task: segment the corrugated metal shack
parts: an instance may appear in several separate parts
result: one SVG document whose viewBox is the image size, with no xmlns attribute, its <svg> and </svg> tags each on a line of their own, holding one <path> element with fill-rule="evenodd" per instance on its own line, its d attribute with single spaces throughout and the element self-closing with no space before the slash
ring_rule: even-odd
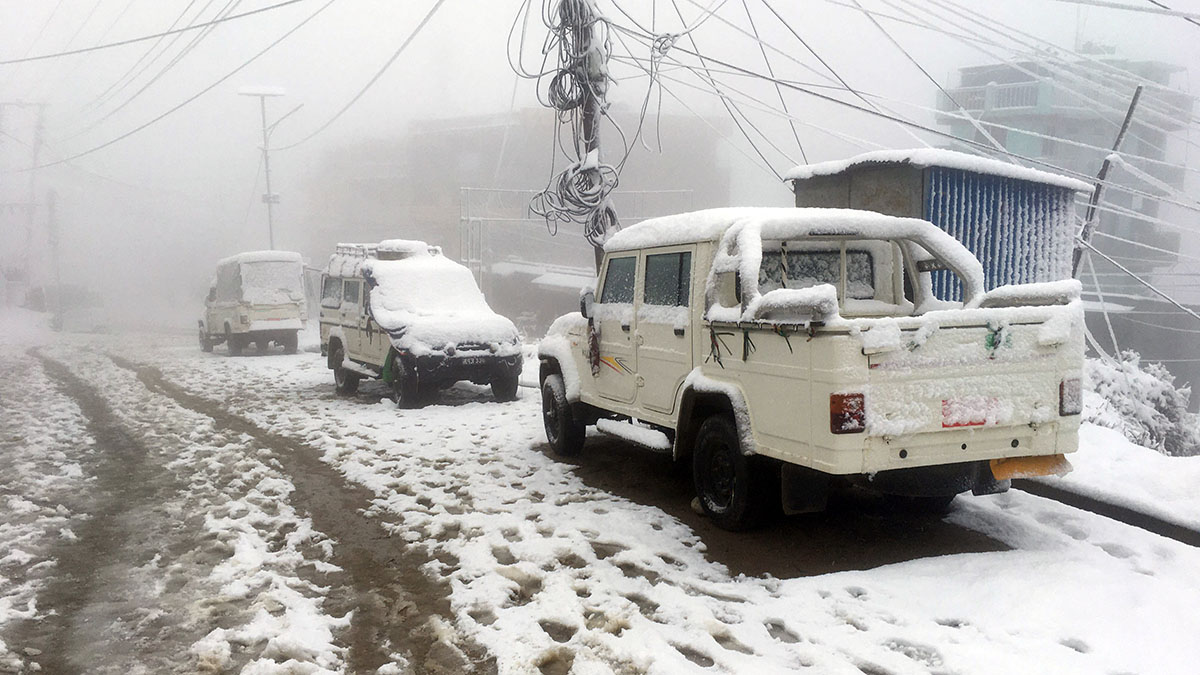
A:
<svg viewBox="0 0 1200 675">
<path fill-rule="evenodd" d="M 1090 191 L 1091 186 L 1078 180 L 948 150 L 922 149 L 871 152 L 845 160 L 797 166 L 783 177 L 792 182 L 796 206 L 852 208 L 928 220 L 958 239 L 982 262 L 987 289 L 1007 284 L 1060 280 L 1071 276 L 1071 252 L 1077 227 L 1074 204 L 1077 191 Z M 934 291 L 942 299 L 960 299 L 961 290 L 949 272 L 935 272 Z"/>
</svg>

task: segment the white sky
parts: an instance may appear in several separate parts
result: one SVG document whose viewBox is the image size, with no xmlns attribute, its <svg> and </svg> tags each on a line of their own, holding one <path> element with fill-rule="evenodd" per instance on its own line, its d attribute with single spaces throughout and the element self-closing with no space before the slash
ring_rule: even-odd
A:
<svg viewBox="0 0 1200 675">
<path fill-rule="evenodd" d="M 304 107 L 279 125 L 271 145 L 287 145 L 321 125 L 362 87 L 434 4 L 432 0 L 335 0 L 328 9 L 266 55 L 186 107 L 124 141 L 39 175 L 39 189 L 58 188 L 64 242 L 79 252 L 77 270 L 104 277 L 114 264 L 129 266 L 147 258 L 186 259 L 186 268 L 207 269 L 219 255 L 265 245 L 265 214 L 255 186 L 261 130 L 257 99 L 236 95 L 239 87 L 262 84 L 286 88 L 287 96 L 269 101 L 272 120 L 302 103 Z M 507 111 L 513 101 L 515 77 L 506 57 L 509 29 L 523 4 L 516 1 L 448 0 L 385 76 L 338 122 L 301 148 L 272 154 L 273 188 L 284 196 L 276 218 L 286 225 L 305 204 L 297 193 L 327 147 L 352 139 L 399 135 L 412 119 Z M 114 106 L 147 81 L 145 76 L 99 106 L 95 101 L 150 45 L 144 43 L 50 61 L 0 66 L 0 99 L 47 102 L 45 159 L 55 159 L 93 148 L 135 128 L 216 81 L 327 2 L 305 0 L 294 5 L 222 25 L 135 100 L 113 113 Z M 1177 18 L 1092 7 L 1052 0 L 962 1 L 977 12 L 1063 47 L 1072 47 L 1080 23 L 1084 39 L 1113 44 L 1122 56 L 1170 61 L 1190 68 L 1178 81 L 1186 89 L 1200 76 L 1200 28 Z M 936 90 L 845 0 L 767 0 L 851 86 L 899 101 L 888 106 L 928 124 L 933 116 L 913 106 L 933 106 Z M 0 0 L 0 60 L 139 36 L 164 29 L 188 3 L 181 0 L 133 3 L 128 0 Z M 890 31 L 932 75 L 946 82 L 959 67 L 996 60 L 938 32 L 884 22 Z M 729 0 L 693 33 L 703 53 L 761 71 L 759 50 L 720 19 L 744 25 L 745 11 L 738 0 Z M 789 96 L 791 108 L 820 125 L 894 148 L 918 143 L 894 124 Z M 0 194 L 6 199 L 23 198 L 27 175 L 11 172 L 28 164 L 31 116 L 10 107 L 1 128 L 21 140 L 0 135 Z M 770 175 L 738 158 L 732 199 L 738 203 L 787 202 L 787 194 Z M 762 0 L 748 0 L 764 40 L 806 64 L 821 67 L 769 13 Z M 821 132 L 800 128 L 811 160 L 833 159 L 860 151 Z M 645 78 L 614 86 L 609 98 L 616 104 L 639 106 L 645 93 Z M 865 6 L 885 12 L 926 11 L 932 3 L 897 0 L 862 0 Z M 812 82 L 818 78 L 777 53 L 771 60 L 779 75 Z M 545 31 L 534 3 L 526 55 L 536 58 Z M 725 116 L 716 97 L 695 94 L 686 98 L 697 110 L 715 117 Z M 789 153 L 795 148 L 786 124 L 763 122 L 765 128 Z M 537 105 L 533 83 L 521 80 L 514 93 L 517 107 Z M 657 0 L 657 25 L 678 30 L 669 1 Z M 689 23 L 710 3 L 678 0 Z M 232 10 L 238 14 L 279 0 L 242 0 Z M 650 2 L 621 1 L 641 18 L 648 17 Z M 190 11 L 207 6 L 209 17 L 225 3 L 197 0 Z M 1178 10 L 1200 12 L 1200 1 L 1171 3 Z M 774 102 L 772 89 L 759 87 L 754 91 Z M 743 142 L 729 156 L 749 151 Z M 83 170 L 120 182 L 101 180 Z"/>
</svg>

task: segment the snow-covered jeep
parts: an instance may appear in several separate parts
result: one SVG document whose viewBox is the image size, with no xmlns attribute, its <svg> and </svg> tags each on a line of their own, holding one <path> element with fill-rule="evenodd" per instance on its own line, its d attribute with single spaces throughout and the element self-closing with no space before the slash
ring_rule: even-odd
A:
<svg viewBox="0 0 1200 675">
<path fill-rule="evenodd" d="M 720 526 L 736 530 L 754 525 L 770 508 L 792 513 L 821 510 L 834 478 L 845 479 L 929 508 L 945 508 L 959 492 L 992 493 L 1006 490 L 1010 478 L 1067 472 L 1065 454 L 1077 449 L 1083 360 L 1083 324 L 1078 282 L 1074 280 L 1000 287 L 985 293 L 982 265 L 955 239 L 927 221 L 842 209 L 716 209 L 649 220 L 619 231 L 607 242 L 597 289 L 584 291 L 579 312 L 558 318 L 539 347 L 544 424 L 550 445 L 562 455 L 580 451 L 587 426 L 681 457 L 690 456 L 697 495 L 704 511 Z M 931 275 L 951 275 L 961 302 L 936 298 Z"/>
<path fill-rule="evenodd" d="M 339 244 L 323 276 L 320 309 L 321 349 L 334 373 L 336 391 L 342 394 L 354 394 L 362 377 L 380 378 L 391 385 L 399 405 L 410 407 L 429 402 L 439 390 L 463 380 L 490 385 L 495 400 L 515 400 L 523 361 L 520 338 L 512 321 L 490 310 L 469 269 L 444 257 L 439 248 L 418 241 L 390 240 L 377 244 Z"/>
<path fill-rule="evenodd" d="M 304 264 L 300 253 L 281 251 L 258 251 L 237 254 L 219 261 L 206 299 L 204 318 L 199 321 L 199 343 L 203 351 L 211 352 L 216 344 L 225 343 L 231 355 L 238 355 L 252 342 L 260 352 L 265 352 L 271 342 L 282 346 L 287 354 L 297 350 L 299 331 L 304 328 L 307 318 L 307 303 L 303 279 Z"/>
</svg>

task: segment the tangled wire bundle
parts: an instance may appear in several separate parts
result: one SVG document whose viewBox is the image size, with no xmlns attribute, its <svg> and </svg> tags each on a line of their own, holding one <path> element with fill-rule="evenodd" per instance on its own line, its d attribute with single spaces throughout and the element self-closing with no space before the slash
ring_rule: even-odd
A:
<svg viewBox="0 0 1200 675">
<path fill-rule="evenodd" d="M 559 0 L 547 4 L 543 18 L 550 32 L 542 53 L 558 52 L 557 69 L 542 74 L 548 77 L 544 104 L 557 112 L 561 123 L 572 130 L 572 147 L 569 152 L 560 136 L 558 143 L 564 153 L 575 160 L 551 179 L 545 188 L 534 196 L 529 209 L 545 219 L 555 232 L 560 222 L 575 222 L 583 224 L 585 237 L 594 246 L 602 246 L 607 232 L 620 227 L 609 197 L 618 184 L 618 170 L 611 165 L 599 163 L 598 150 L 592 149 L 597 131 L 593 124 L 589 135 L 582 120 L 588 106 L 595 106 L 602 114 L 608 106 L 605 99 L 609 80 L 606 63 L 610 47 L 607 21 L 596 8 L 592 0 Z"/>
</svg>

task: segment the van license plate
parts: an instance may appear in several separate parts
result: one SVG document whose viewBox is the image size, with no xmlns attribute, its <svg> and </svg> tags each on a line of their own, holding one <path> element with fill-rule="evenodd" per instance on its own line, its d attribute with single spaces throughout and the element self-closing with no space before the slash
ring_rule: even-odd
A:
<svg viewBox="0 0 1200 675">
<path fill-rule="evenodd" d="M 484 359 L 481 357 L 468 357 L 461 359 L 461 364 L 466 365 L 480 365 L 484 363 Z"/>
</svg>

